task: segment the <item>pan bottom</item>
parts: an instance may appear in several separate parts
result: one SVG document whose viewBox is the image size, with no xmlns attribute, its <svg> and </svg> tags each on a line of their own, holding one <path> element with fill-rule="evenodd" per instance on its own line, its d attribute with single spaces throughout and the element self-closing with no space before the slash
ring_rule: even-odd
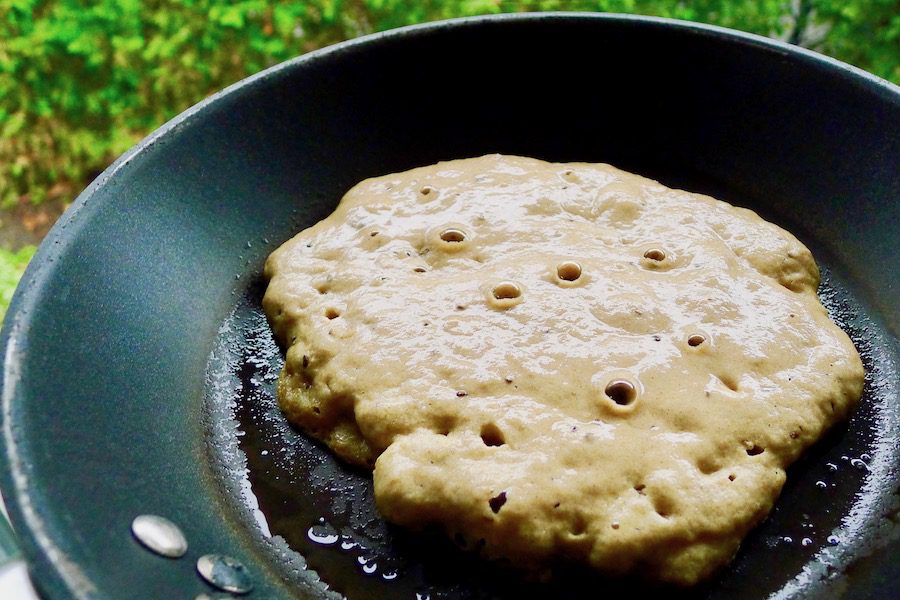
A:
<svg viewBox="0 0 900 600">
<path fill-rule="evenodd" d="M 413 533 L 392 526 L 379 517 L 374 504 L 371 475 L 348 466 L 334 458 L 326 448 L 288 426 L 276 405 L 275 386 L 284 358 L 273 338 L 260 305 L 265 283 L 257 275 L 222 326 L 208 365 L 205 406 L 211 460 L 233 509 L 259 551 L 271 554 L 280 576 L 320 591 L 323 598 L 334 592 L 349 598 L 475 599 L 500 598 L 582 598 L 587 592 L 630 596 L 648 586 L 638 581 L 604 578 L 582 570 L 562 569 L 551 583 L 532 582 L 503 564 L 486 562 L 456 547 L 438 532 Z M 844 281 L 823 267 L 822 299 L 834 319 L 850 335 L 861 354 L 867 374 L 862 403 L 847 422 L 834 429 L 789 469 L 787 482 L 771 515 L 747 537 L 733 563 L 709 582 L 689 590 L 667 590 L 668 595 L 690 598 L 820 597 L 860 588 L 854 584 L 884 557 L 865 558 L 896 536 L 899 416 L 896 411 L 898 360 L 892 336 L 867 315 Z"/>
</svg>

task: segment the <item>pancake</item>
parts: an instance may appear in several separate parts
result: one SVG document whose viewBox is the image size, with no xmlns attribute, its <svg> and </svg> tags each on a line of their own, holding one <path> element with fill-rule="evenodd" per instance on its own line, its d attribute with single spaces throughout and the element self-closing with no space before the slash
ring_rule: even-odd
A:
<svg viewBox="0 0 900 600">
<path fill-rule="evenodd" d="M 785 468 L 858 402 L 865 372 L 849 338 L 831 321 L 816 295 L 820 275 L 811 254 L 794 236 L 752 212 L 705 196 L 673 189 L 604 164 L 557 164 L 519 157 L 492 155 L 448 162 L 364 181 L 349 191 L 331 216 L 291 239 L 270 256 L 264 269 L 269 282 L 263 305 L 277 339 L 288 349 L 278 385 L 278 402 L 288 420 L 350 462 L 372 467 L 377 507 L 388 520 L 414 529 L 436 524 L 464 546 L 541 574 L 560 562 L 581 563 L 607 574 L 628 574 L 687 586 L 708 577 L 732 558 L 744 536 L 769 513 L 785 481 Z"/>
</svg>

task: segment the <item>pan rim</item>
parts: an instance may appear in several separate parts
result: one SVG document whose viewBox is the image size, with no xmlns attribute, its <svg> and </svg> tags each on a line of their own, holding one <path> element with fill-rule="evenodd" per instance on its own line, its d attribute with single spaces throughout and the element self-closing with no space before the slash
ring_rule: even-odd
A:
<svg viewBox="0 0 900 600">
<path fill-rule="evenodd" d="M 236 92 L 259 85 L 267 79 L 285 75 L 296 69 L 350 52 L 408 37 L 486 24 L 550 21 L 604 21 L 710 37 L 725 43 L 778 53 L 797 62 L 801 67 L 827 70 L 832 77 L 844 79 L 900 107 L 900 87 L 858 68 L 818 53 L 757 35 L 715 26 L 665 18 L 603 13 L 550 12 L 546 13 L 520 13 L 469 17 L 414 25 L 368 35 L 307 53 L 269 68 L 225 88 L 178 115 L 153 132 L 120 157 L 84 190 L 51 230 L 25 272 L 11 302 L 0 336 L 0 347 L 3 353 L 3 371 L 0 386 L 0 423 L 3 429 L 0 444 L 0 483 L 11 521 L 19 536 L 24 554 L 41 590 L 52 595 L 82 598 L 104 597 L 85 573 L 58 546 L 36 507 L 42 503 L 41 491 L 31 489 L 29 469 L 20 452 L 28 443 L 17 431 L 16 407 L 28 401 L 17 389 L 22 361 L 28 356 L 30 317 L 43 298 L 43 291 L 58 264 L 56 260 L 66 253 L 68 239 L 73 238 L 97 211 L 108 209 L 110 203 L 90 202 L 93 197 L 153 145 Z"/>
</svg>

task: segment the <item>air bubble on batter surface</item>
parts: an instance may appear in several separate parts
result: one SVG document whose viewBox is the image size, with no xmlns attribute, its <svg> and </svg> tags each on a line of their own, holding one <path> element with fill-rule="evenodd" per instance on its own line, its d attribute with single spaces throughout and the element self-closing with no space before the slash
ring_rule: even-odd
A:
<svg viewBox="0 0 900 600">
<path fill-rule="evenodd" d="M 575 183 L 581 182 L 581 180 L 572 168 L 568 168 L 563 170 L 559 175 L 563 181 Z"/>
<path fill-rule="evenodd" d="M 489 500 L 489 505 L 493 513 L 495 514 L 499 513 L 502 507 L 506 504 L 507 500 L 507 496 L 506 492 L 502 492 Z"/>
<path fill-rule="evenodd" d="M 448 228 L 441 232 L 440 237 L 442 241 L 449 243 L 457 243 L 464 242 L 467 236 L 465 232 L 459 229 L 455 228 Z"/>
<path fill-rule="evenodd" d="M 505 438 L 502 431 L 500 429 L 494 422 L 484 423 L 480 431 L 480 436 L 485 446 L 492 447 L 501 446 L 505 444 Z"/>
<path fill-rule="evenodd" d="M 701 473 L 706 474 L 711 474 L 719 470 L 720 466 L 716 458 L 712 457 L 703 457 L 698 460 L 696 464 L 697 468 Z"/>
<path fill-rule="evenodd" d="M 664 250 L 657 248 L 652 248 L 644 252 L 643 256 L 647 259 L 652 261 L 659 262 L 666 260 L 666 254 Z"/>
<path fill-rule="evenodd" d="M 674 252 L 670 249 L 665 248 L 662 244 L 655 243 L 651 243 L 640 247 L 640 264 L 643 268 L 655 271 L 667 271 L 679 266 L 683 266 L 683 260 L 678 260 Z"/>
<path fill-rule="evenodd" d="M 625 369 L 596 372 L 591 379 L 591 387 L 593 391 L 592 403 L 600 409 L 600 415 L 627 416 L 637 409 L 640 403 L 643 392 L 643 386 L 637 374 Z"/>
<path fill-rule="evenodd" d="M 673 499 L 667 495 L 658 493 L 653 496 L 652 499 L 654 509 L 658 516 L 667 519 L 671 517 L 675 508 Z"/>
<path fill-rule="evenodd" d="M 521 290 L 518 285 L 512 282 L 504 282 L 499 284 L 492 289 L 492 294 L 494 298 L 499 300 L 508 299 L 515 299 L 521 297 Z"/>
<path fill-rule="evenodd" d="M 521 302 L 524 296 L 523 291 L 520 285 L 512 281 L 501 281 L 491 287 L 488 293 L 488 302 L 491 307 L 502 309 L 507 309 L 512 307 Z"/>
<path fill-rule="evenodd" d="M 458 223 L 447 223 L 430 231 L 428 235 L 429 242 L 429 246 L 444 253 L 455 253 L 463 251 L 471 247 L 472 235 L 468 228 L 462 224 Z"/>
<path fill-rule="evenodd" d="M 694 347 L 699 346 L 705 342 L 705 336 L 698 334 L 694 334 L 689 336 L 687 342 L 689 346 Z"/>
<path fill-rule="evenodd" d="M 579 537 L 584 535 L 587 533 L 588 525 L 587 520 L 580 514 L 576 514 L 573 519 L 570 525 L 570 533 L 572 536 Z"/>
<path fill-rule="evenodd" d="M 581 279 L 583 271 L 581 264 L 574 261 L 562 261 L 556 267 L 556 272 L 557 282 L 563 285 L 571 285 Z"/>
<path fill-rule="evenodd" d="M 637 398 L 637 390 L 633 383 L 624 379 L 615 379 L 608 383 L 605 388 L 604 392 L 607 397 L 618 405 L 623 406 L 631 405 Z"/>
<path fill-rule="evenodd" d="M 761 454 L 765 452 L 765 448 L 755 443 L 747 441 L 743 443 L 744 445 L 747 456 L 756 456 Z"/>
<path fill-rule="evenodd" d="M 737 392 L 739 388 L 738 379 L 733 376 L 729 374 L 717 374 L 716 376 L 723 385 L 729 390 L 733 392 Z"/>
<path fill-rule="evenodd" d="M 364 249 L 370 251 L 376 250 L 390 241 L 390 236 L 387 235 L 383 229 L 383 225 L 377 224 L 372 224 L 361 228 L 357 234 L 360 246 Z"/>
</svg>

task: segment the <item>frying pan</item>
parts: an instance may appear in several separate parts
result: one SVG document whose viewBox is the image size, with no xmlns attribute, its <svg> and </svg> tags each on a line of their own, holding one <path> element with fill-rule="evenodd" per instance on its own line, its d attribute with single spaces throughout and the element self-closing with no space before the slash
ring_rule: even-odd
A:
<svg viewBox="0 0 900 600">
<path fill-rule="evenodd" d="M 194 563 L 204 553 L 226 554 L 244 564 L 258 598 L 325 598 L 336 591 L 354 598 L 508 598 L 635 594 L 642 584 L 608 580 L 573 571 L 548 584 L 527 582 L 503 565 L 483 564 L 432 533 L 410 534 L 385 525 L 374 510 L 368 476 L 339 464 L 320 447 L 284 425 L 272 401 L 272 382 L 282 359 L 260 313 L 262 261 L 280 243 L 328 214 L 345 191 L 361 179 L 447 159 L 500 152 L 560 161 L 600 161 L 751 208 L 794 232 L 812 249 L 823 269 L 822 299 L 861 350 L 868 374 L 862 406 L 792 468 L 772 516 L 749 536 L 732 566 L 698 589 L 659 592 L 684 597 L 899 597 L 897 548 L 898 428 L 898 226 L 900 222 L 900 92 L 897 87 L 839 62 L 770 40 L 717 28 L 658 19 L 607 15 L 543 14 L 477 18 L 412 27 L 347 42 L 275 67 L 225 90 L 174 119 L 117 161 L 84 192 L 44 241 L 15 295 L 3 328 L 2 491 L 38 587 L 49 598 L 191 598 L 214 591 L 195 574 Z M 164 515 L 180 526 L 190 545 L 182 559 L 159 558 L 134 541 L 128 527 L 138 514 Z"/>
</svg>

